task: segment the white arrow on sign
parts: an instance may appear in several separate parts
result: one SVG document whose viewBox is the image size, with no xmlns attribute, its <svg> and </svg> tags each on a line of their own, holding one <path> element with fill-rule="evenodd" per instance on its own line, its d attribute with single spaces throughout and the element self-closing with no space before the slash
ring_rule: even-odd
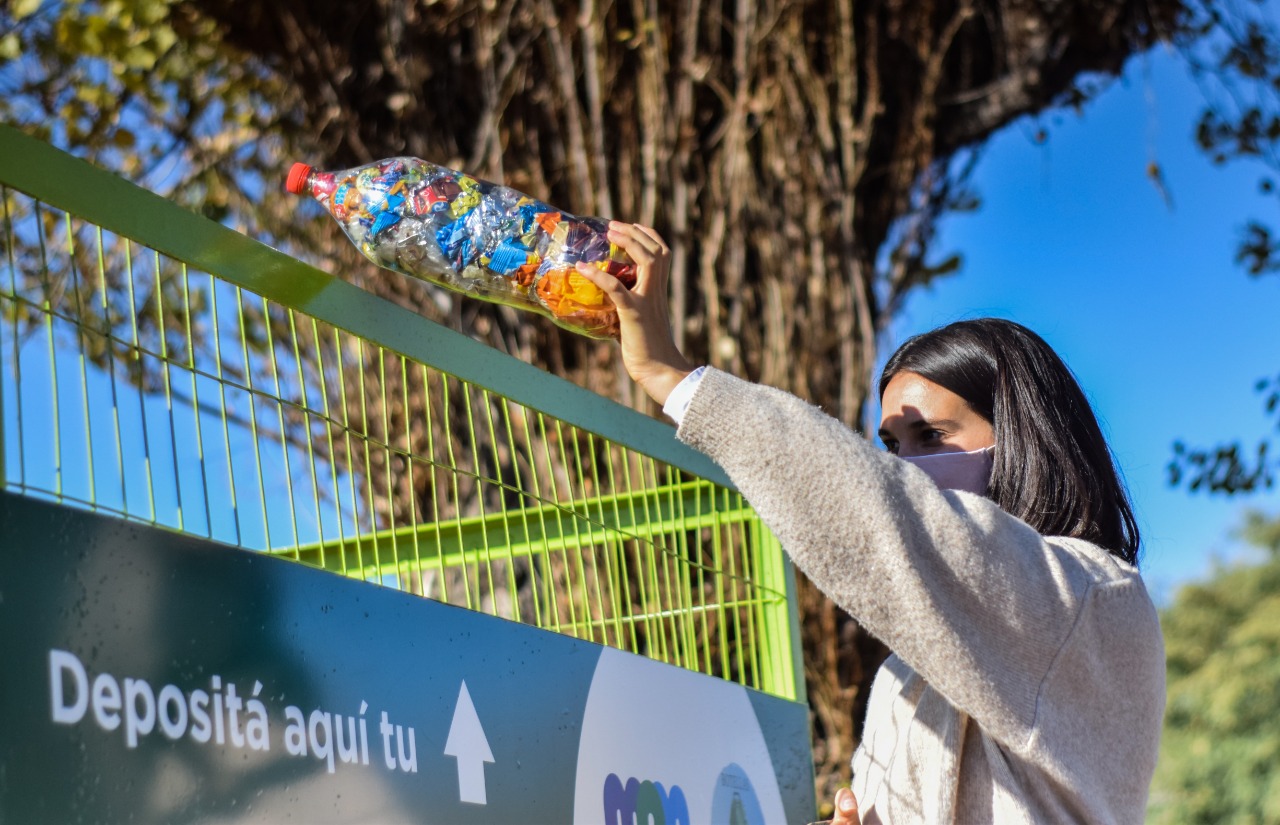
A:
<svg viewBox="0 0 1280 825">
<path fill-rule="evenodd" d="M 443 754 L 457 758 L 460 802 L 487 805 L 484 769 L 484 763 L 491 763 L 495 761 L 464 679 L 462 684 Z"/>
</svg>

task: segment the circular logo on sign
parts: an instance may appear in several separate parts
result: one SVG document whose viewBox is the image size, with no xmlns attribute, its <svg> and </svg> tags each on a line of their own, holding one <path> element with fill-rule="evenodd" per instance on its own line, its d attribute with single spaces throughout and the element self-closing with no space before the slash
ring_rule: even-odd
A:
<svg viewBox="0 0 1280 825">
<path fill-rule="evenodd" d="M 713 793 L 710 822 L 714 825 L 764 825 L 765 819 L 751 782 L 745 771 L 737 763 L 731 763 L 721 771 Z"/>
<path fill-rule="evenodd" d="M 574 817 L 576 823 L 652 823 L 656 825 L 762 825 L 786 820 L 778 781 L 756 713 L 744 687 L 606 647 L 600 654 L 584 711 L 578 757 Z"/>
</svg>

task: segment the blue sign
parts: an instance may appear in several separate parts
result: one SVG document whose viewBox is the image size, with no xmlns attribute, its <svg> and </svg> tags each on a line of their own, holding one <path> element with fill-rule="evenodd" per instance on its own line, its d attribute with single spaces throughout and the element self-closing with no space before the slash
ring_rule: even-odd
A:
<svg viewBox="0 0 1280 825">
<path fill-rule="evenodd" d="M 815 814 L 806 707 L 638 656 L 207 541 L 4 493 L 0 495 L 0 624 L 5 675 L 0 680 L 0 821 L 294 822 L 581 822 L 745 825 L 810 821 Z"/>
</svg>

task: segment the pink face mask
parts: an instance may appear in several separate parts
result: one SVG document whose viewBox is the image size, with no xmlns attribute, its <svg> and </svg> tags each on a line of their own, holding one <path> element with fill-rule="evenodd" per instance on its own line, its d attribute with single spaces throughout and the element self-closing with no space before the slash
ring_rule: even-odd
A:
<svg viewBox="0 0 1280 825">
<path fill-rule="evenodd" d="M 993 462 L 994 445 L 970 452 L 957 452 L 941 453 L 923 456 L 902 457 L 907 461 L 918 467 L 931 477 L 940 489 L 962 490 L 984 496 L 989 485 Z"/>
</svg>

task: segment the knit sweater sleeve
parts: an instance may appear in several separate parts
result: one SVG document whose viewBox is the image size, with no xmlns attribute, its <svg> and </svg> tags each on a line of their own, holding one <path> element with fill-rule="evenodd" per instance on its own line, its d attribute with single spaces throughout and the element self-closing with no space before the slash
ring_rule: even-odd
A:
<svg viewBox="0 0 1280 825">
<path fill-rule="evenodd" d="M 954 704 L 1005 745 L 1017 749 L 1029 742 L 1036 720 L 1038 692 L 1077 622 L 1090 586 L 1114 573 L 1105 550 L 1081 557 L 1071 540 L 1048 540 L 983 497 L 938 489 L 921 470 L 877 448 L 838 421 L 789 394 L 708 369 L 678 430 L 679 438 L 719 463 L 807 576 Z"/>
</svg>

